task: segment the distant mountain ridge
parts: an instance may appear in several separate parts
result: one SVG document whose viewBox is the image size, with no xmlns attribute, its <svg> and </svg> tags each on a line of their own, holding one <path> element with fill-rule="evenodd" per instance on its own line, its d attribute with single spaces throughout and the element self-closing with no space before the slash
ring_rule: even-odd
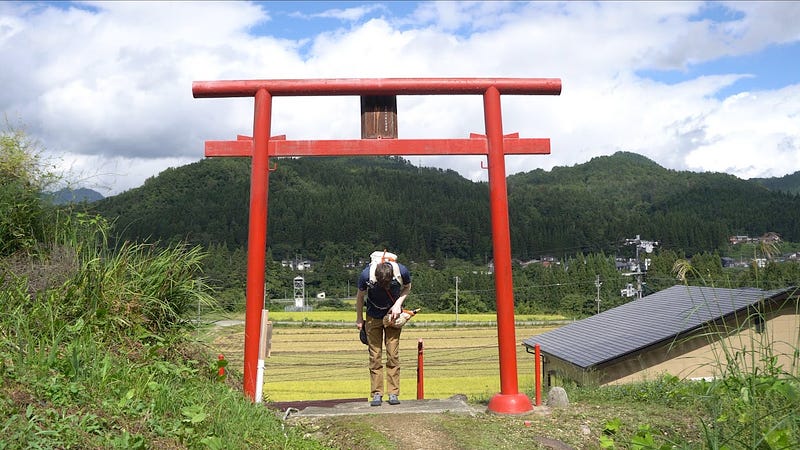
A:
<svg viewBox="0 0 800 450">
<path fill-rule="evenodd" d="M 760 235 L 768 231 L 775 231 L 788 241 L 800 238 L 800 226 L 793 221 L 800 220 L 800 198 L 781 192 L 771 191 L 759 184 L 722 173 L 699 173 L 666 169 L 645 157 L 630 152 L 618 152 L 613 155 L 593 158 L 588 162 L 570 167 L 558 167 L 548 172 L 538 170 L 509 177 L 512 223 L 520 225 L 515 232 L 521 248 L 532 248 L 538 243 L 549 243 L 554 251 L 569 248 L 585 251 L 607 251 L 613 247 L 612 240 L 638 235 L 663 242 L 666 246 L 689 253 L 718 249 L 725 245 L 730 234 Z M 543 211 L 559 211 L 567 213 L 542 215 Z M 538 221 L 529 219 L 542 216 Z"/>
<path fill-rule="evenodd" d="M 79 188 L 75 189 L 65 188 L 51 194 L 50 197 L 53 203 L 59 205 L 71 203 L 79 203 L 84 202 L 91 203 L 101 200 L 105 197 L 98 192 L 87 188 Z"/>
<path fill-rule="evenodd" d="M 623 151 L 608 156 L 595 157 L 583 164 L 516 174 L 507 178 L 513 256 L 522 259 L 590 251 L 619 252 L 625 239 L 637 236 L 662 242 L 663 247 L 691 253 L 721 248 L 732 234 L 760 235 L 771 230 L 787 240 L 800 241 L 800 197 L 767 189 L 763 184 L 720 173 L 698 173 L 666 169 L 644 156 Z M 487 184 L 469 181 L 451 170 L 416 167 L 400 157 L 308 157 L 277 160 L 277 170 L 270 174 L 268 241 L 276 259 L 298 255 L 318 260 L 333 255 L 363 255 L 384 247 L 417 259 L 454 257 L 485 261 L 492 251 Z M 94 203 L 95 210 L 115 220 L 123 239 L 185 240 L 205 244 L 216 243 L 239 249 L 246 243 L 249 197 L 250 161 L 246 158 L 208 159 L 166 171 L 147 180 L 143 186 Z"/>
<path fill-rule="evenodd" d="M 764 178 L 753 178 L 749 180 L 759 184 L 760 184 L 771 190 L 784 192 L 794 194 L 800 194 L 800 171 L 797 172 L 780 177 Z"/>
</svg>

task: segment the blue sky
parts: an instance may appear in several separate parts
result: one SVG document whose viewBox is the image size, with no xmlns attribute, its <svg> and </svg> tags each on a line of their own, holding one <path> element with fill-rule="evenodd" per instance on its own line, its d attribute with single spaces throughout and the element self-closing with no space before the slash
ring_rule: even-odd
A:
<svg viewBox="0 0 800 450">
<path fill-rule="evenodd" d="M 690 62 L 685 69 L 677 70 L 645 70 L 637 71 L 637 75 L 668 84 L 674 84 L 687 81 L 706 75 L 735 73 L 747 75 L 730 86 L 722 89 L 715 94 L 715 98 L 722 99 L 743 91 L 773 90 L 798 83 L 800 71 L 800 41 L 788 44 L 774 44 L 756 52 L 733 56 L 724 56 L 714 60 L 694 64 Z"/>
<path fill-rule="evenodd" d="M 305 39 L 324 32 L 341 27 L 347 23 L 362 21 L 366 18 L 383 17 L 401 19 L 412 13 L 417 6 L 417 2 L 405 1 L 383 2 L 346 2 L 312 1 L 299 2 L 291 1 L 256 2 L 269 13 L 271 19 L 251 29 L 254 34 L 266 34 L 288 39 Z"/>
<path fill-rule="evenodd" d="M 72 179 L 110 195 L 138 186 L 162 170 L 202 159 L 204 140 L 228 139 L 252 132 L 252 99 L 192 99 L 191 81 L 220 79 L 434 77 L 560 77 L 563 93 L 556 97 L 503 97 L 504 130 L 526 137 L 550 137 L 551 155 L 507 157 L 507 173 L 577 164 L 622 150 L 639 153 L 670 169 L 729 173 L 741 178 L 781 176 L 800 170 L 800 2 L 206 2 L 0 2 L 0 59 L 14 62 L 0 71 L 0 84 L 14 87 L 0 91 L 0 109 L 12 125 L 25 128 Z M 352 138 L 358 135 L 358 102 L 348 98 L 294 98 L 275 101 L 272 130 L 293 139 Z M 431 96 L 398 98 L 400 137 L 464 137 L 483 130 L 481 99 Z M 472 180 L 486 180 L 478 157 L 410 157 L 413 164 L 453 169 Z"/>
</svg>

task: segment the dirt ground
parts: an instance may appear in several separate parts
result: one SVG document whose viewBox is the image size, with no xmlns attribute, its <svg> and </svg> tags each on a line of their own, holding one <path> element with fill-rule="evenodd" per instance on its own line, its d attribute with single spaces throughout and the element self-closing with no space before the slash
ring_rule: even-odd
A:
<svg viewBox="0 0 800 450">
<path fill-rule="evenodd" d="M 608 421 L 618 421 L 621 425 L 617 433 L 609 435 L 619 448 L 628 448 L 630 440 L 640 424 L 648 424 L 657 443 L 682 442 L 702 447 L 702 432 L 692 411 L 670 408 L 657 402 L 647 403 L 606 402 L 602 403 L 571 403 L 563 407 L 537 407 L 533 412 L 517 415 L 505 415 L 488 412 L 480 405 L 475 405 L 476 413 L 397 413 L 318 417 L 298 417 L 289 421 L 320 441 L 336 449 L 399 450 L 443 450 L 520 449 L 577 450 L 601 448 L 600 437 L 605 434 Z"/>
<path fill-rule="evenodd" d="M 599 448 L 600 425 L 587 421 L 581 422 L 580 418 L 585 416 L 585 412 L 574 411 L 565 415 L 571 419 L 563 423 L 548 411 L 515 416 L 496 415 L 491 413 L 467 414 L 444 413 L 440 414 L 427 414 L 413 413 L 303 418 L 296 419 L 294 423 L 322 442 L 335 448 L 344 449 L 444 450 L 459 449 L 547 449 L 558 450 Z M 556 416 L 562 416 L 567 411 L 558 411 Z"/>
</svg>

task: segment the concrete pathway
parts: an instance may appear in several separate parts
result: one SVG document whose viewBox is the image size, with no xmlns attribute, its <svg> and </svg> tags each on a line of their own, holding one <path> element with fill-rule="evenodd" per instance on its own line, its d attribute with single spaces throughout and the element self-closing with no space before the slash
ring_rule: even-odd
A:
<svg viewBox="0 0 800 450">
<path fill-rule="evenodd" d="M 470 405 L 460 396 L 455 396 L 448 399 L 401 400 L 400 405 L 389 405 L 385 400 L 381 406 L 372 407 L 367 399 L 354 399 L 319 401 L 266 403 L 266 406 L 276 409 L 284 413 L 284 418 L 291 417 L 318 417 L 350 415 L 409 413 L 442 413 L 447 412 L 469 414 L 476 414 L 486 412 L 486 408 L 478 408 Z"/>
</svg>

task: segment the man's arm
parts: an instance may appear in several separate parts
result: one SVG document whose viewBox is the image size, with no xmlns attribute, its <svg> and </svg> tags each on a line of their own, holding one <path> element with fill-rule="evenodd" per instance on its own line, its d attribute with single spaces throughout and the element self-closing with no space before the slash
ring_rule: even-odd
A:
<svg viewBox="0 0 800 450">
<path fill-rule="evenodd" d="M 364 297 L 366 291 L 362 290 L 358 290 L 356 300 L 356 309 L 357 317 L 356 324 L 359 331 L 363 326 L 364 319 L 363 316 Z"/>
<path fill-rule="evenodd" d="M 390 319 L 393 320 L 397 318 L 402 312 L 402 307 L 405 300 L 410 292 L 411 288 L 411 283 L 407 283 L 409 284 L 404 284 L 400 293 L 395 301 L 390 313 L 391 315 Z"/>
</svg>

